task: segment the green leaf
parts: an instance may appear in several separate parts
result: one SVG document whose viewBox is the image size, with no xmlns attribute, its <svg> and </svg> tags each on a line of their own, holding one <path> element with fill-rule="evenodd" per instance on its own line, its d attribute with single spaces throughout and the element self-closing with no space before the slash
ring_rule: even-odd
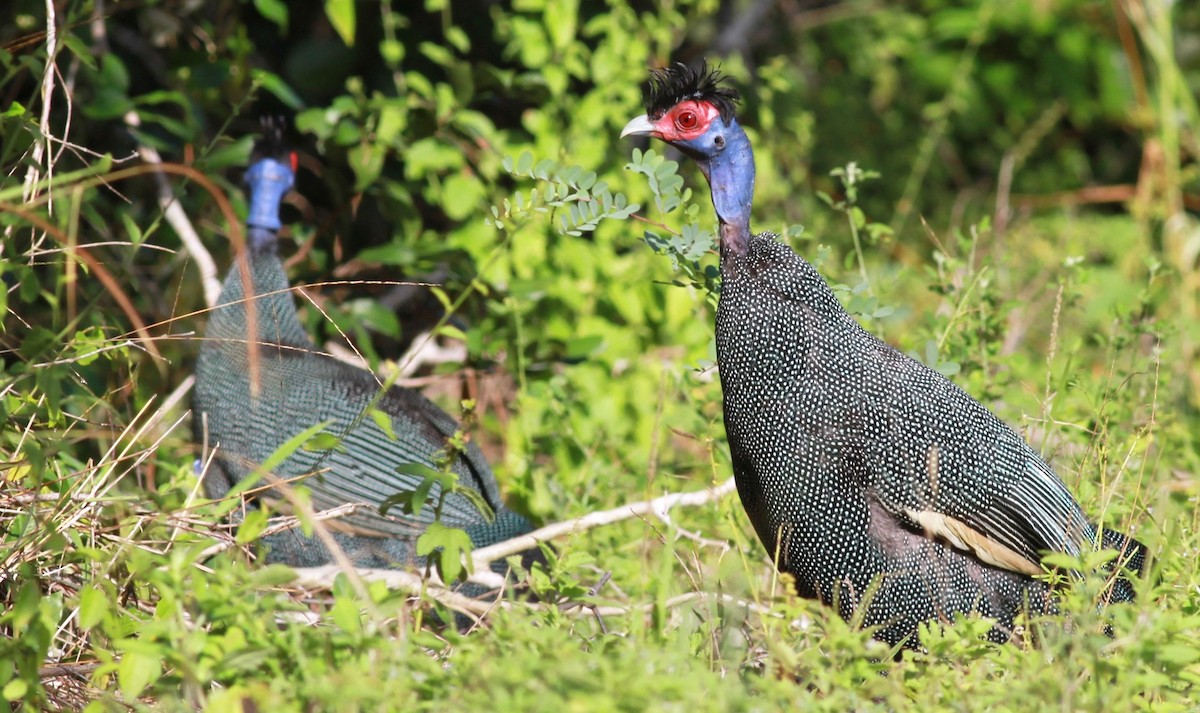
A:
<svg viewBox="0 0 1200 713">
<path fill-rule="evenodd" d="M 469 487 L 457 487 L 455 492 L 469 501 L 479 512 L 486 522 L 491 523 L 495 518 L 495 512 L 481 492 Z"/>
<path fill-rule="evenodd" d="M 486 197 L 486 192 L 481 182 L 474 177 L 461 172 L 447 177 L 443 185 L 443 195 L 442 208 L 452 220 L 462 221 L 476 213 L 482 201 Z"/>
<path fill-rule="evenodd" d="M 373 422 L 387 435 L 390 440 L 396 441 L 397 437 L 394 430 L 391 416 L 387 413 L 377 408 L 371 408 L 368 413 Z"/>
<path fill-rule="evenodd" d="M 405 50 L 403 44 L 396 40 L 386 39 L 380 42 L 380 53 L 388 67 L 397 67 L 402 61 L 405 55 Z"/>
<path fill-rule="evenodd" d="M 282 102 L 288 108 L 298 111 L 304 107 L 304 103 L 300 96 L 277 74 L 253 67 L 250 71 L 253 81 Z"/>
<path fill-rule="evenodd" d="M 336 450 L 345 452 L 345 447 L 342 443 L 342 439 L 337 435 L 327 432 L 320 432 L 314 434 L 303 443 L 302 450 L 313 452 L 323 452 Z"/>
<path fill-rule="evenodd" d="M 24 679 L 17 678 L 9 681 L 4 687 L 2 693 L 5 700 L 12 702 L 17 701 L 25 697 L 29 691 L 29 687 L 27 683 Z"/>
<path fill-rule="evenodd" d="M 108 612 L 108 596 L 100 586 L 90 585 L 84 587 L 79 594 L 79 612 L 78 617 L 79 625 L 85 629 L 90 629 L 100 622 Z"/>
<path fill-rule="evenodd" d="M 256 9 L 264 17 L 276 24 L 283 33 L 287 33 L 288 19 L 288 9 L 286 4 L 280 0 L 254 0 L 254 5 Z"/>
<path fill-rule="evenodd" d="M 269 523 L 266 512 L 260 508 L 256 508 L 248 511 L 238 528 L 235 540 L 240 544 L 246 544 L 257 540 L 265 530 Z"/>
<path fill-rule="evenodd" d="M 398 492 L 384 499 L 379 508 L 380 515 L 386 515 L 391 508 L 401 504 L 403 512 L 415 516 L 419 515 L 433 486 L 439 483 L 443 476 L 441 472 L 421 463 L 412 462 L 398 465 L 395 470 L 398 474 L 418 477 L 422 479 L 414 489 Z"/>
<path fill-rule="evenodd" d="M 464 555 L 468 555 L 472 549 L 471 539 L 464 530 L 445 526 L 435 520 L 418 539 L 416 546 L 417 554 L 421 556 L 429 556 L 437 552 L 436 563 L 443 580 L 447 582 L 455 581 L 463 574 L 470 574 L 470 557 L 465 558 L 467 565 L 463 565 Z"/>
<path fill-rule="evenodd" d="M 356 600 L 350 594 L 337 597 L 330 611 L 335 624 L 344 631 L 356 636 L 362 634 L 362 617 L 361 608 Z"/>
<path fill-rule="evenodd" d="M 121 692 L 129 701 L 138 698 L 145 689 L 161 675 L 161 657 L 156 650 L 150 647 L 139 647 L 139 649 L 125 652 L 117 668 L 118 680 Z"/>
<path fill-rule="evenodd" d="M 325 0 L 325 12 L 330 22 L 347 47 L 353 47 L 355 42 L 355 21 L 356 21 L 354 0 Z"/>
<path fill-rule="evenodd" d="M 466 341 L 466 335 L 460 328 L 448 323 L 440 326 L 437 331 L 438 335 L 461 341 Z"/>
<path fill-rule="evenodd" d="M 355 174 L 355 191 L 360 192 L 367 190 L 380 177 L 388 151 L 385 145 L 373 143 L 361 143 L 348 150 L 348 162 Z"/>
<path fill-rule="evenodd" d="M 547 4 L 544 16 L 544 23 L 551 40 L 552 44 L 556 51 L 562 51 L 574 40 L 578 17 L 578 0 L 558 0 Z"/>
</svg>

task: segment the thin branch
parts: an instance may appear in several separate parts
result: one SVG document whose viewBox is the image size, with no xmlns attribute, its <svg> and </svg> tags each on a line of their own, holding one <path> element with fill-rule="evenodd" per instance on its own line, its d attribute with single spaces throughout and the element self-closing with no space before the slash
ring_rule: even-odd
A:
<svg viewBox="0 0 1200 713">
<path fill-rule="evenodd" d="M 471 618 L 476 625 L 495 609 L 522 609 L 530 611 L 544 611 L 553 607 L 562 612 L 584 617 L 591 616 L 612 617 L 637 612 L 648 613 L 659 605 L 652 603 L 635 606 L 583 606 L 562 608 L 557 603 L 511 601 L 500 598 L 475 599 L 447 589 L 439 583 L 433 583 L 413 573 L 397 570 L 358 570 L 365 580 L 383 582 L 391 589 L 404 591 L 414 595 L 424 595 Z M 769 607 L 721 593 L 694 591 L 675 596 L 663 602 L 662 606 L 669 609 L 695 602 L 715 601 L 745 609 L 764 616 L 781 617 Z M 334 564 L 329 566 L 294 569 L 299 577 L 294 584 L 305 589 L 327 591 L 332 589 L 335 577 L 343 571 Z"/>
<path fill-rule="evenodd" d="M 165 218 L 179 237 L 185 248 L 196 264 L 200 274 L 206 302 L 210 307 L 216 305 L 221 290 L 221 286 L 215 263 L 201 240 L 163 172 L 156 170 L 154 174 L 158 185 L 158 199 Z M 163 164 L 163 160 L 155 148 L 140 144 L 136 150 L 144 162 L 157 168 Z M 139 128 L 141 124 L 140 116 L 136 112 L 131 110 L 124 115 L 125 124 L 132 128 Z"/>
<path fill-rule="evenodd" d="M 497 590 L 506 586 L 506 577 L 490 570 L 490 563 L 535 548 L 538 544 L 558 537 L 625 520 L 652 515 L 670 524 L 668 511 L 677 506 L 698 506 L 719 500 L 734 491 L 734 482 L 731 478 L 717 486 L 693 492 L 669 494 L 656 499 L 624 505 L 605 511 L 591 513 L 574 519 L 549 525 L 527 534 L 475 550 L 472 554 L 472 574 L 467 581 Z M 438 590 L 455 595 L 445 599 L 433 596 L 440 602 L 457 610 L 460 595 L 449 591 L 435 574 L 425 578 L 401 570 L 385 569 L 354 568 L 364 580 L 384 581 L 390 587 L 412 592 Z M 334 573 L 344 571 L 339 567 L 331 565 L 324 567 L 296 569 L 304 586 L 318 583 L 327 576 L 331 579 Z M 479 613 L 478 609 L 466 609 L 470 613 Z"/>
<path fill-rule="evenodd" d="M 39 678 L 52 678 L 66 676 L 70 676 L 84 678 L 99 668 L 100 664 L 96 663 L 81 663 L 65 663 L 43 666 L 39 671 Z"/>
<path fill-rule="evenodd" d="M 672 493 L 656 499 L 624 505 L 605 511 L 591 513 L 574 519 L 549 525 L 527 534 L 475 550 L 472 556 L 475 571 L 486 569 L 491 562 L 537 547 L 541 543 L 565 535 L 584 531 L 596 527 L 651 514 L 669 524 L 668 511 L 677 506 L 697 506 L 720 500 L 735 490 L 733 477 L 712 488 L 684 493 Z"/>
<path fill-rule="evenodd" d="M 495 608 L 511 608 L 513 602 L 503 600 L 495 601 L 478 600 L 445 588 L 416 574 L 402 570 L 382 569 L 358 569 L 357 573 L 364 581 L 382 581 L 391 589 L 402 590 L 414 595 L 426 595 L 440 603 L 471 618 L 474 623 L 479 623 L 482 617 Z M 345 571 L 340 565 L 327 565 L 322 567 L 294 568 L 298 576 L 295 584 L 306 589 L 330 590 L 336 577 Z"/>
<path fill-rule="evenodd" d="M 49 157 L 49 137 L 52 133 L 50 123 L 58 47 L 57 42 L 57 24 L 55 4 L 53 0 L 46 0 L 46 44 L 47 62 L 43 77 L 41 93 L 42 109 L 39 124 L 41 136 L 32 146 L 32 158 L 26 176 L 23 194 L 24 202 L 28 202 L 33 197 L 40 175 L 39 166 L 44 155 L 47 155 L 46 176 L 53 177 L 53 162 Z M 47 185 L 47 191 L 51 190 L 52 183 Z M 52 206 L 48 203 L 48 211 L 52 212 Z"/>
</svg>

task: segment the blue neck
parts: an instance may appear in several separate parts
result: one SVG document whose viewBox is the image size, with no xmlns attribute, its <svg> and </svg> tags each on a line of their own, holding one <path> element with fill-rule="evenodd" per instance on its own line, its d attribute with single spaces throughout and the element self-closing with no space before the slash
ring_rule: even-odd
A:
<svg viewBox="0 0 1200 713">
<path fill-rule="evenodd" d="M 257 252 L 274 245 L 277 232 L 282 226 L 279 216 L 279 210 L 283 198 L 293 185 L 294 177 L 290 166 L 283 162 L 266 157 L 254 163 L 247 171 L 245 179 L 250 189 L 250 202 L 247 222 L 250 247 Z"/>
<path fill-rule="evenodd" d="M 749 139 L 735 119 L 732 119 L 721 134 L 727 144 L 709 160 L 700 162 L 701 168 L 709 180 L 714 207 L 720 222 L 720 231 L 722 254 L 729 252 L 740 254 L 746 253 L 750 236 L 750 216 L 754 191 L 755 169 L 753 153 Z"/>
</svg>

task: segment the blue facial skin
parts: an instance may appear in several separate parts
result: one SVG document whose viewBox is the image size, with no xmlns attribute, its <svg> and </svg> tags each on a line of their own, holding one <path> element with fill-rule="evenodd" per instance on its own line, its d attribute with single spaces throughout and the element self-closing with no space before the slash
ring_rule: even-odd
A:
<svg viewBox="0 0 1200 713">
<path fill-rule="evenodd" d="M 283 197 L 293 186 L 294 176 L 290 165 L 275 159 L 267 158 L 257 161 L 247 172 L 245 178 L 251 193 L 249 212 L 247 222 L 252 249 L 262 249 L 269 242 L 273 245 L 274 235 L 282 226 L 279 216 L 279 209 Z"/>
<path fill-rule="evenodd" d="M 748 137 L 734 117 L 727 123 L 718 116 L 713 119 L 708 130 L 696 138 L 670 142 L 696 161 L 710 184 L 713 203 L 720 222 L 722 248 L 744 254 L 751 233 L 749 222 L 754 189 L 755 169 L 753 153 Z"/>
</svg>

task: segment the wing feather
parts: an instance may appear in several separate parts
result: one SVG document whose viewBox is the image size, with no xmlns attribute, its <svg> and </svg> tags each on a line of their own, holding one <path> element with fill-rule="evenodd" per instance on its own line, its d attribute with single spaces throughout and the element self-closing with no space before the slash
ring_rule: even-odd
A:
<svg viewBox="0 0 1200 713">
<path fill-rule="evenodd" d="M 858 406 L 857 421 L 864 424 L 862 446 L 866 454 L 868 479 L 886 509 L 990 563 L 1028 574 L 1046 551 L 1078 554 L 1091 544 L 1096 533 L 1065 484 L 1016 432 L 943 376 L 862 331 L 869 339 L 859 341 L 871 350 L 870 358 L 858 360 L 866 371 L 857 377 L 870 387 Z"/>
</svg>

